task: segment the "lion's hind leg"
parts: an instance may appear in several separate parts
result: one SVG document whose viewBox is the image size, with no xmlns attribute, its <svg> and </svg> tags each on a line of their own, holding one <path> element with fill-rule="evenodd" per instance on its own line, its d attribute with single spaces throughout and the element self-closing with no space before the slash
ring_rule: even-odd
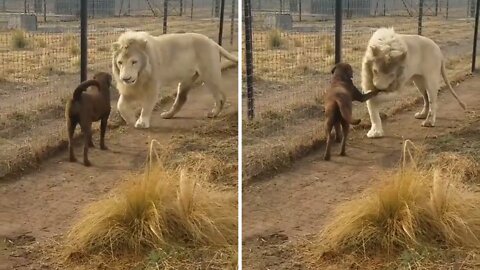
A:
<svg viewBox="0 0 480 270">
<path fill-rule="evenodd" d="M 422 111 L 415 113 L 415 118 L 418 119 L 426 119 L 430 108 L 429 99 L 427 92 L 427 90 L 424 78 L 420 76 L 416 76 L 412 79 L 415 85 L 418 90 L 422 95 L 424 103 Z"/>
<path fill-rule="evenodd" d="M 161 117 L 165 119 L 169 119 L 173 117 L 177 112 L 179 112 L 185 103 L 187 99 L 187 96 L 192 87 L 193 83 L 196 81 L 199 76 L 196 72 L 195 75 L 189 79 L 185 80 L 178 84 L 177 91 L 177 95 L 175 100 L 171 108 L 167 111 L 162 113 Z"/>
<path fill-rule="evenodd" d="M 426 82 L 427 82 L 427 92 L 429 103 L 429 111 L 427 116 L 425 120 L 422 124 L 423 127 L 434 127 L 436 122 L 436 116 L 438 104 L 438 93 L 440 86 L 440 85 L 439 81 L 435 80 L 433 79 L 435 78 L 428 78 Z"/>
</svg>

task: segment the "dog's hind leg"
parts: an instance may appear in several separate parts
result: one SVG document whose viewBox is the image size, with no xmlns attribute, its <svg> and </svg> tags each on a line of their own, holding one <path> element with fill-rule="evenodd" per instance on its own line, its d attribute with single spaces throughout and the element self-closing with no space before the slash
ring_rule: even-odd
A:
<svg viewBox="0 0 480 270">
<path fill-rule="evenodd" d="M 335 142 L 341 142 L 342 138 L 341 130 L 341 126 L 340 123 L 335 123 L 334 127 L 335 131 Z"/>
<path fill-rule="evenodd" d="M 89 122 L 84 120 L 80 122 L 80 125 L 83 133 L 84 139 L 84 150 L 83 157 L 84 165 L 86 166 L 90 166 L 91 164 L 89 160 L 88 159 L 88 152 L 90 139 L 92 134 L 91 129 L 91 122 Z"/>
<path fill-rule="evenodd" d="M 75 162 L 76 160 L 72 144 L 74 132 L 76 127 L 78 123 L 77 119 L 73 118 L 73 119 L 69 117 L 67 119 L 68 140 L 68 144 L 69 156 L 69 161 L 71 162 Z"/>
<path fill-rule="evenodd" d="M 419 76 L 414 76 L 413 81 L 415 85 L 418 90 L 422 95 L 424 104 L 423 107 L 422 111 L 420 112 L 415 113 L 415 118 L 418 119 L 426 119 L 429 111 L 430 106 L 429 101 L 429 97 L 428 97 L 426 85 L 423 77 Z"/>
<path fill-rule="evenodd" d="M 193 84 L 198 77 L 199 77 L 198 73 L 195 73 L 195 75 L 189 79 L 185 80 L 178 84 L 177 91 L 177 95 L 175 100 L 172 106 L 169 111 L 163 112 L 160 116 L 165 119 L 169 119 L 173 117 L 176 113 L 178 113 L 185 103 L 187 99 L 188 94 L 191 89 Z"/>
<path fill-rule="evenodd" d="M 327 118 L 324 125 L 325 127 L 326 145 L 324 157 L 324 160 L 330 160 L 331 152 L 331 146 L 332 136 L 331 132 L 334 124 L 333 125 L 333 121 L 331 118 L 327 117 Z"/>
<path fill-rule="evenodd" d="M 100 131 L 100 149 L 104 150 L 108 150 L 108 149 L 105 144 L 105 135 L 107 127 L 108 120 L 108 116 L 101 118 Z"/>
<path fill-rule="evenodd" d="M 342 131 L 343 135 L 341 143 L 341 150 L 340 154 L 341 156 L 345 156 L 346 154 L 346 143 L 349 131 L 349 124 L 347 121 L 343 120 L 341 122 L 342 127 Z"/>
</svg>

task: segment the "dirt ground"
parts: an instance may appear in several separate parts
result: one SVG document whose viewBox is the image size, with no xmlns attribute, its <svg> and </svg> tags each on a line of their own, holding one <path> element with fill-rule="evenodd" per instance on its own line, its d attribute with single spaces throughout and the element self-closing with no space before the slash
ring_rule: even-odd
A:
<svg viewBox="0 0 480 270">
<path fill-rule="evenodd" d="M 303 269 L 308 268 L 296 259 L 292 245 L 311 234 L 318 233 L 329 219 L 335 206 L 357 195 L 371 184 L 377 171 L 395 167 L 399 162 L 402 144 L 405 139 L 409 139 L 418 144 L 435 142 L 440 136 L 451 133 L 469 125 L 477 131 L 479 127 L 477 112 L 480 108 L 480 97 L 477 90 L 480 83 L 480 77 L 475 76 L 455 88 L 461 99 L 467 103 L 468 112 L 464 112 L 449 92 L 443 92 L 439 98 L 439 109 L 436 128 L 422 128 L 419 120 L 414 119 L 413 115 L 421 106 L 411 107 L 392 116 L 384 122 L 386 135 L 383 139 L 366 139 L 366 129 L 358 129 L 353 131 L 347 146 L 347 157 L 338 156 L 339 149 L 335 147 L 332 152 L 332 161 L 328 162 L 323 161 L 323 147 L 312 154 L 295 163 L 290 170 L 272 177 L 253 182 L 243 190 L 243 269 Z M 453 138 L 448 142 L 463 147 L 468 147 L 472 144 L 478 145 L 478 134 L 467 138 Z"/>
<path fill-rule="evenodd" d="M 146 159 L 148 145 L 153 138 L 161 143 L 160 151 L 171 143 L 175 136 L 181 135 L 185 137 L 192 136 L 192 130 L 225 119 L 211 120 L 206 118 L 206 114 L 213 105 L 213 98 L 205 87 L 201 86 L 192 91 L 186 104 L 182 111 L 172 120 L 165 120 L 160 118 L 159 114 L 165 107 L 155 112 L 152 118 L 152 127 L 148 130 L 137 130 L 131 127 L 124 126 L 112 131 L 107 131 L 106 145 L 110 147 L 108 151 L 99 151 L 98 146 L 98 134 L 94 135 L 96 148 L 89 152 L 89 157 L 94 166 L 87 168 L 79 163 L 71 163 L 67 161 L 67 153 L 64 151 L 43 162 L 38 169 L 30 173 L 13 178 L 0 181 L 0 269 L 53 269 L 47 264 L 41 263 L 33 259 L 28 248 L 18 249 L 19 245 L 23 247 L 36 243 L 46 243 L 63 234 L 76 218 L 80 208 L 106 194 L 115 186 L 129 175 L 140 171 Z M 227 95 L 227 103 L 222 115 L 237 114 L 237 69 L 231 69 L 223 72 L 223 88 Z M 75 148 L 77 157 L 80 161 L 82 143 Z M 231 188 L 236 183 L 224 183 Z"/>
</svg>

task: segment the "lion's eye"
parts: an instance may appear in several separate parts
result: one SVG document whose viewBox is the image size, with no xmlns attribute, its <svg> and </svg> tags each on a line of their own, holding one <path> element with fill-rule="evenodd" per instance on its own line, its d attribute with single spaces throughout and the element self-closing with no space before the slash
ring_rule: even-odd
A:
<svg viewBox="0 0 480 270">
<path fill-rule="evenodd" d="M 132 65 L 134 65 L 138 62 L 135 60 L 134 60 L 132 61 Z"/>
<path fill-rule="evenodd" d="M 378 72 L 375 68 L 373 71 L 374 74 L 377 74 Z"/>
<path fill-rule="evenodd" d="M 118 64 L 121 65 L 124 63 L 121 61 L 119 61 Z"/>
</svg>

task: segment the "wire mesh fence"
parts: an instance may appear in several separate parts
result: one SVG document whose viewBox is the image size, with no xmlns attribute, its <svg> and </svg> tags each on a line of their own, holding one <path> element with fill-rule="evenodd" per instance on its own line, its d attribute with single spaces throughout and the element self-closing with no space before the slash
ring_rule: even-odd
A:
<svg viewBox="0 0 480 270">
<path fill-rule="evenodd" d="M 251 0 L 253 37 L 252 42 L 253 89 L 252 102 L 247 99 L 245 82 L 243 88 L 244 112 L 249 111 L 247 105 L 254 102 L 254 122 L 246 120 L 244 153 L 251 154 L 259 151 L 264 155 L 269 150 L 277 148 L 281 152 L 286 152 L 297 136 L 297 144 L 301 144 L 308 140 L 323 137 L 323 92 L 329 83 L 331 76 L 330 72 L 335 63 L 335 0 Z M 394 27 L 396 32 L 404 34 L 420 34 L 434 40 L 441 48 L 447 59 L 447 70 L 451 79 L 458 75 L 467 74 L 470 70 L 473 43 L 475 6 L 477 1 L 463 0 L 454 1 L 426 0 L 342 0 L 342 34 L 341 59 L 354 67 L 354 82 L 360 88 L 361 63 L 369 39 L 374 31 L 380 27 Z M 392 108 L 419 94 L 413 91 L 406 91 L 407 95 L 386 106 Z M 368 119 L 365 104 L 356 104 L 354 112 Z M 255 160 L 252 167 L 260 166 Z"/>
<path fill-rule="evenodd" d="M 63 139 L 65 134 L 63 119 L 63 111 L 66 99 L 71 97 L 73 89 L 80 81 L 80 1 L 72 0 L 1 0 L 0 5 L 0 131 L 0 144 L 8 148 L 8 156 L 22 148 L 29 153 L 38 140 L 43 145 L 45 141 Z M 221 6 L 221 0 L 88 0 L 88 73 L 90 78 L 97 71 L 111 72 L 111 44 L 126 30 L 148 31 L 155 36 L 163 33 L 194 32 L 204 34 L 217 41 L 219 37 L 219 21 Z M 225 0 L 222 46 L 231 51 L 237 50 L 236 9 L 236 0 Z M 0 176 L 10 165 L 5 163 L 9 158 L 0 155 Z"/>
</svg>

